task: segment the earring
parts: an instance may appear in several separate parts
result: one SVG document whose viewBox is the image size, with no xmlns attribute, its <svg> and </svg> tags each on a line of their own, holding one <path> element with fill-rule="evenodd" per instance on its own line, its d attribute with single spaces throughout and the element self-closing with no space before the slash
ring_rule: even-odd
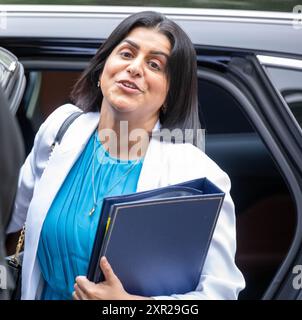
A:
<svg viewBox="0 0 302 320">
<path fill-rule="evenodd" d="M 167 105 L 164 103 L 161 108 L 161 110 L 163 113 L 164 115 L 166 113 L 167 109 Z"/>
<path fill-rule="evenodd" d="M 100 81 L 97 82 L 97 86 L 99 89 L 100 85 Z"/>
</svg>

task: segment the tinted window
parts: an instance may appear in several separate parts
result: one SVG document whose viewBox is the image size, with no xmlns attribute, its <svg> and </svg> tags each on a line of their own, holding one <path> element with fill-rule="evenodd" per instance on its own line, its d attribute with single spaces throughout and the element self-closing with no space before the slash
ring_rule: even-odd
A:
<svg viewBox="0 0 302 320">
<path fill-rule="evenodd" d="M 254 132 L 254 131 L 249 122 L 242 112 L 240 106 L 230 93 L 223 88 L 213 83 L 199 79 L 198 85 L 199 103 L 199 114 L 202 124 L 205 124 L 206 134 L 219 134 L 242 133 Z"/>
<path fill-rule="evenodd" d="M 301 127 L 302 127 L 302 70 L 298 71 L 287 69 L 283 69 L 272 67 L 267 67 L 267 71 L 273 83 L 277 87 L 284 98 Z"/>
</svg>

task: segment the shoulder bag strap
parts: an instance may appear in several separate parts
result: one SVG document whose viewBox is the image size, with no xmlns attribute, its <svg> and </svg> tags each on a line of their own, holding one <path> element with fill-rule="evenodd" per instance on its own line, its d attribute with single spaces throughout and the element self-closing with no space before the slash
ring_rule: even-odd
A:
<svg viewBox="0 0 302 320">
<path fill-rule="evenodd" d="M 54 141 L 51 146 L 51 151 L 53 150 L 56 144 L 60 144 L 62 140 L 64 135 L 68 129 L 71 124 L 84 112 L 75 112 L 70 115 L 65 119 L 57 133 Z"/>
</svg>

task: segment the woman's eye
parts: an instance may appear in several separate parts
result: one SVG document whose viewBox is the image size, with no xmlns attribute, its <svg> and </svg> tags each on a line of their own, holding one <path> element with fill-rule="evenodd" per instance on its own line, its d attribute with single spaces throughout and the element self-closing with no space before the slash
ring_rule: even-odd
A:
<svg viewBox="0 0 302 320">
<path fill-rule="evenodd" d="M 121 56 L 125 58 L 131 58 L 132 56 L 132 54 L 131 53 L 127 51 L 124 51 L 120 53 Z"/>
<path fill-rule="evenodd" d="M 161 69 L 159 64 L 153 61 L 150 61 L 149 64 L 152 69 L 161 70 Z"/>
</svg>

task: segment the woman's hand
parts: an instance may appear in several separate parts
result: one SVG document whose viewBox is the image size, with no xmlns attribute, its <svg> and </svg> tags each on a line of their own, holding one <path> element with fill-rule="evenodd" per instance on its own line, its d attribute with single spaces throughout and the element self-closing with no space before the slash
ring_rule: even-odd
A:
<svg viewBox="0 0 302 320">
<path fill-rule="evenodd" d="M 149 299 L 145 297 L 136 296 L 128 294 L 124 289 L 122 284 L 118 278 L 113 271 L 109 263 L 105 257 L 102 257 L 100 261 L 100 266 L 103 272 L 106 281 L 96 284 L 90 281 L 84 276 L 79 276 L 76 278 L 76 282 L 74 286 L 73 299 L 76 300 L 128 300 L 145 299 Z"/>
</svg>

